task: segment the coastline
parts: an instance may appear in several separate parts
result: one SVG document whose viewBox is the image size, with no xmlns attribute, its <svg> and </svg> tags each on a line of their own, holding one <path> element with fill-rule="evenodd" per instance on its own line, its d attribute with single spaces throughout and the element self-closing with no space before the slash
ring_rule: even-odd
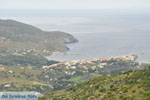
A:
<svg viewBox="0 0 150 100">
<path fill-rule="evenodd" d="M 50 55 L 51 56 L 47 56 L 45 57 L 55 56 L 61 54 L 66 55 L 67 52 L 70 51 L 70 48 L 66 45 L 70 44 L 74 44 L 79 42 L 79 40 L 75 39 L 76 40 L 71 40 L 68 42 L 64 42 L 64 43 L 66 47 L 67 51 L 63 52 L 57 51 L 52 52 Z"/>
<path fill-rule="evenodd" d="M 92 59 L 80 60 L 76 60 L 64 61 L 60 61 L 59 63 L 48 66 L 43 66 L 43 68 L 48 68 L 55 67 L 62 64 L 67 64 L 65 63 L 69 64 L 73 64 L 74 65 L 78 63 L 80 64 L 91 63 L 95 61 L 110 61 L 114 59 L 128 61 L 137 61 L 135 60 L 139 57 L 138 56 L 133 54 L 134 55 L 124 56 L 118 56 L 110 57 L 98 58 Z"/>
</svg>

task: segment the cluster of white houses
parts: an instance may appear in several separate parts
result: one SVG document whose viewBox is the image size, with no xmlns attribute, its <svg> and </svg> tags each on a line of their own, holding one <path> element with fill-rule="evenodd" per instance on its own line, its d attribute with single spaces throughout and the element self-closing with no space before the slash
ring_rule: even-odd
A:
<svg viewBox="0 0 150 100">
<path fill-rule="evenodd" d="M 80 60 L 65 61 L 63 61 L 59 63 L 48 66 L 43 66 L 43 69 L 49 68 L 56 67 L 62 64 L 66 66 L 66 68 L 76 69 L 76 66 L 74 66 L 78 63 L 79 64 L 92 63 L 94 61 L 102 61 L 100 62 L 104 61 L 108 61 L 114 59 L 118 59 L 125 60 L 129 61 L 127 60 L 134 61 L 136 59 L 136 55 L 133 55 L 129 56 L 119 56 L 107 58 L 100 58 L 94 59 Z M 104 65 L 106 65 L 106 63 L 99 63 L 98 67 L 99 66 L 101 68 L 103 68 Z M 83 65 L 82 67 L 84 67 Z"/>
</svg>

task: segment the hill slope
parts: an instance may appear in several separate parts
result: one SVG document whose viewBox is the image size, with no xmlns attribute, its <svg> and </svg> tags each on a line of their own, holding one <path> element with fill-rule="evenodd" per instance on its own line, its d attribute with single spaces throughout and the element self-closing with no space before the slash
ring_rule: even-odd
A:
<svg viewBox="0 0 150 100">
<path fill-rule="evenodd" d="M 44 58 L 36 56 L 27 55 L 23 56 L 24 57 L 7 56 L 0 59 L 0 61 L 2 61 L 1 59 L 5 59 L 2 64 L 0 62 L 0 81 L 1 79 L 0 86 L 0 91 L 35 91 L 39 92 L 43 94 L 46 94 L 53 91 L 61 90 L 65 88 L 67 88 L 71 86 L 75 86 L 77 84 L 82 83 L 84 82 L 100 75 L 110 75 L 123 72 L 125 71 L 143 69 L 145 65 L 141 66 L 136 62 L 135 61 L 131 61 L 129 58 L 133 57 L 131 56 L 126 56 L 126 58 L 122 57 L 101 58 L 88 60 L 74 61 L 63 61 L 65 62 L 48 61 L 44 60 Z M 10 87 L 6 87 L 4 86 L 9 86 Z"/>
<path fill-rule="evenodd" d="M 18 52 L 29 51 L 33 51 L 36 53 L 45 55 L 49 55 L 53 52 L 64 52 L 68 50 L 68 49 L 65 44 L 68 43 L 72 43 L 77 42 L 77 38 L 76 40 L 73 36 L 66 33 L 57 31 L 53 32 L 46 32 L 33 26 L 19 22 L 12 20 L 0 20 L 0 53 L 5 53 L 3 52 L 10 53 Z"/>
<path fill-rule="evenodd" d="M 94 79 L 78 85 L 64 90 L 51 93 L 46 95 L 46 96 L 39 98 L 39 100 L 150 100 L 150 68 L 137 72 L 126 72 L 122 74 L 118 74 L 110 76 L 102 76 L 94 78 Z M 150 65 L 147 65 L 147 67 L 150 66 Z"/>
</svg>

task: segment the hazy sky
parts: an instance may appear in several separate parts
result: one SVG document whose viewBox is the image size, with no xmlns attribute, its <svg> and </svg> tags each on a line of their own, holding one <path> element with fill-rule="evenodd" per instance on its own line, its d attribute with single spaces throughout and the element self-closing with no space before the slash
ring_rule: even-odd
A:
<svg viewBox="0 0 150 100">
<path fill-rule="evenodd" d="M 54 8 L 59 9 L 105 9 L 122 8 L 150 8 L 150 0 L 0 0 L 0 8 L 6 8 L 29 9 L 52 9 L 50 8 L 56 9 Z"/>
</svg>

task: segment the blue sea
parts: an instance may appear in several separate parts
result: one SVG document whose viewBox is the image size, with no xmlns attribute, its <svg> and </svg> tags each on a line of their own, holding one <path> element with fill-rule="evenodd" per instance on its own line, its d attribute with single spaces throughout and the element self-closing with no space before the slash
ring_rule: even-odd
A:
<svg viewBox="0 0 150 100">
<path fill-rule="evenodd" d="M 11 9 L 5 10 L 1 9 L 0 12 L 0 19 L 12 19 L 33 25 L 47 31 L 62 31 L 71 34 L 79 40 L 79 42 L 78 43 L 70 44 L 66 45 L 71 49 L 66 53 L 48 57 L 49 59 L 58 60 L 77 60 L 107 57 L 136 54 L 139 56 L 138 60 L 142 62 L 150 62 L 150 14 L 150 10 L 142 9 L 135 9 L 129 10 L 131 9 L 108 10 L 110 9 L 104 10 L 9 10 Z"/>
</svg>

